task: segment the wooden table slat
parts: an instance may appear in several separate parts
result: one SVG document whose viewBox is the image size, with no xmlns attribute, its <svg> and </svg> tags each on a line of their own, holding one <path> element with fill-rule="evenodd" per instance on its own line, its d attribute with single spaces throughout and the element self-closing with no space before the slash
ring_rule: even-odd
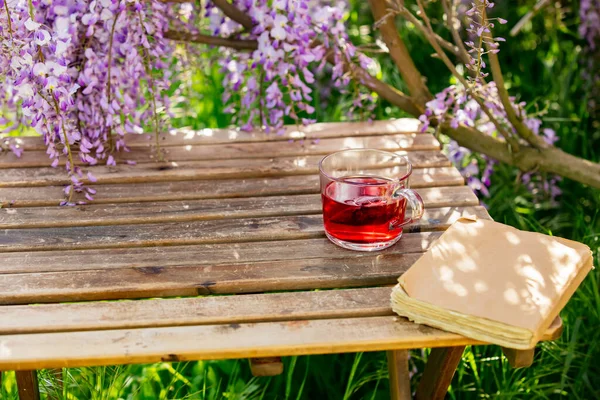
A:
<svg viewBox="0 0 600 400">
<path fill-rule="evenodd" d="M 190 201 L 178 201 L 130 204 L 124 204 L 117 207 L 93 204 L 73 207 L 15 208 L 0 209 L 0 229 L 109 225 L 118 225 L 203 220 L 263 217 L 320 213 L 322 209 L 320 194 L 310 194 L 308 195 L 261 197 L 255 198 L 214 199 Z M 473 206 L 479 204 L 479 200 L 467 185 L 451 187 L 427 188 L 417 189 L 427 208 L 454 206 Z"/>
<path fill-rule="evenodd" d="M 318 162 L 324 157 L 322 155 L 314 156 L 243 159 L 151 163 L 135 165 L 118 164 L 117 166 L 98 166 L 86 167 L 85 170 L 92 172 L 97 179 L 97 184 L 156 182 L 175 181 L 201 179 L 214 179 L 268 177 L 318 174 Z M 69 178 L 63 168 L 47 168 L 12 168 L 0 169 L 0 187 L 21 187 L 44 186 L 66 184 L 70 182 Z M 400 155 L 406 155 L 415 168 L 446 167 L 452 165 L 445 155 L 438 151 L 396 151 Z"/>
<path fill-rule="evenodd" d="M 201 325 L 282 321 L 309 319 L 325 319 L 393 315 L 390 305 L 391 287 L 377 287 L 375 288 L 353 289 L 226 296 L 217 296 L 129 301 L 93 302 L 31 305 L 0 307 L 0 334 L 32 333 L 116 329 L 168 326 Z"/>
<path fill-rule="evenodd" d="M 306 175 L 262 178 L 226 179 L 221 180 L 217 183 L 213 180 L 206 180 L 142 183 L 118 184 L 108 184 L 97 187 L 98 191 L 94 196 L 94 204 L 148 202 L 157 201 L 180 200 L 219 199 L 229 198 L 319 193 L 319 178 L 318 174 Z M 46 186 L 44 187 L 22 187 L 0 188 L 0 203 L 4 207 L 26 207 L 57 206 L 64 198 L 64 186 Z M 453 167 L 442 167 L 438 168 L 425 168 L 413 170 L 410 183 L 412 188 L 451 186 L 464 185 L 464 179 L 458 170 Z"/>
<path fill-rule="evenodd" d="M 305 239 L 324 237 L 322 215 L 297 215 L 290 216 L 215 220 L 160 223 L 137 225 L 126 225 L 32 229 L 5 229 L 0 236 L 0 252 L 17 251 L 87 249 L 158 246 L 236 242 Z M 426 209 L 423 218 L 413 224 L 406 227 L 404 231 L 411 232 L 445 229 L 465 213 L 471 214 L 481 218 L 490 218 L 485 208 L 480 206 L 448 207 Z"/>
<path fill-rule="evenodd" d="M 309 140 L 316 139 L 381 135 L 419 132 L 420 121 L 410 118 L 403 119 L 367 122 L 318 123 L 305 127 L 293 125 L 286 126 L 283 134 L 266 133 L 262 131 L 246 132 L 231 128 L 217 129 L 205 129 L 195 130 L 187 128 L 172 129 L 169 133 L 161 134 L 161 147 L 188 145 L 238 143 L 265 142 L 276 142 L 305 139 Z M 154 134 L 126 134 L 125 140 L 129 147 L 145 147 L 155 142 Z M 17 144 L 26 150 L 47 150 L 40 137 L 24 137 L 15 139 Z"/>
<path fill-rule="evenodd" d="M 75 301 L 124 299 L 158 297 L 189 296 L 216 294 L 251 293 L 270 291 L 301 290 L 389 285 L 394 284 L 399 276 L 420 257 L 423 253 L 405 253 L 342 258 L 319 258 L 211 265 L 192 265 L 164 267 L 158 266 L 119 269 L 17 274 L 0 274 L 0 304 L 20 304 Z"/>
<path fill-rule="evenodd" d="M 268 142 L 262 143 L 232 143 L 208 145 L 204 144 L 196 145 L 191 144 L 161 148 L 160 157 L 166 161 L 188 161 L 259 158 L 286 157 L 314 155 L 325 155 L 342 149 L 359 148 L 370 148 L 389 151 L 404 150 L 408 151 L 427 150 L 439 150 L 440 144 L 432 134 L 400 134 L 396 135 L 325 139 L 317 141 Z M 30 150 L 17 157 L 12 153 L 0 154 L 0 168 L 37 168 L 47 167 L 50 162 L 45 150 Z M 150 142 L 147 146 L 139 147 L 133 147 L 127 152 L 123 151 L 115 153 L 114 157 L 117 162 L 124 162 L 128 160 L 135 160 L 138 164 L 145 163 L 151 163 L 159 161 L 159 156 L 155 147 L 150 145 L 155 142 Z M 67 157 L 62 157 L 59 165 L 64 165 Z"/>
<path fill-rule="evenodd" d="M 371 257 L 370 253 L 349 251 L 337 246 L 333 246 L 327 238 L 261 242 L 226 243 L 179 246 L 145 247 L 113 249 L 109 251 L 102 249 L 59 251 L 14 252 L 2 253 L 2 266 L 0 274 L 58 272 L 93 270 L 103 270 L 110 274 L 112 269 L 193 266 L 210 266 L 214 268 L 221 264 L 249 263 L 264 261 L 278 261 L 317 258 L 348 258 Z M 443 232 L 430 232 L 404 233 L 402 239 L 395 245 L 376 254 L 378 255 L 412 253 L 424 252 Z"/>
<path fill-rule="evenodd" d="M 148 363 L 164 361 L 188 361 L 202 359 L 246 358 L 370 351 L 483 344 L 459 335 L 412 323 L 402 318 L 390 316 L 347 318 L 332 320 L 305 320 L 241 324 L 211 325 L 72 332 L 48 333 L 0 336 L 0 369 L 32 369 L 137 363 Z M 556 337 L 543 337 L 547 341 Z"/>
</svg>

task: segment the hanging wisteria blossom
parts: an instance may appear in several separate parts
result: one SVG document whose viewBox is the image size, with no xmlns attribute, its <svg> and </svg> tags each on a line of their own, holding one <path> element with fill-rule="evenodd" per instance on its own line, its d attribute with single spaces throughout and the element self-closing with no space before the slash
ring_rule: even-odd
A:
<svg viewBox="0 0 600 400">
<path fill-rule="evenodd" d="M 152 120 L 158 125 L 158 108 L 168 105 L 168 99 L 161 94 L 170 84 L 170 73 L 165 64 L 173 48 L 161 37 L 167 25 L 165 5 L 159 2 L 133 1 L 38 0 L 20 1 L 0 0 L 0 26 L 3 39 L 0 65 L 6 77 L 0 82 L 3 116 L 7 118 L 5 132 L 30 126 L 43 136 L 52 167 L 64 164 L 72 182 L 64 189 L 70 204 L 74 192 L 83 192 L 88 201 L 96 191 L 83 185 L 84 176 L 91 182 L 96 181 L 92 173 L 85 174 L 80 165 L 115 164 L 114 150 L 128 150 L 124 141 L 125 132 L 139 132 L 143 121 Z M 20 156 L 20 149 L 8 143 L 16 155 Z"/>
<path fill-rule="evenodd" d="M 3 9 L 0 18 L 3 40 L 0 66 L 8 72 L 1 84 L 4 114 L 13 118 L 4 122 L 6 133 L 29 125 L 43 136 L 52 167 L 65 166 L 72 183 L 65 188 L 68 205 L 74 192 L 82 192 L 89 201 L 96 190 L 83 185 L 85 175 L 81 165 L 116 164 L 114 151 L 128 151 L 125 141 L 125 133 L 141 132 L 144 122 L 151 121 L 157 134 L 166 127 L 160 125 L 159 115 L 170 103 L 163 94 L 172 82 L 170 62 L 174 48 L 163 38 L 174 10 L 159 1 L 104 0 L 0 1 Z M 214 35 L 255 41 L 259 44 L 254 52 L 224 51 L 222 62 L 226 73 L 224 85 L 227 89 L 223 99 L 228 105 L 227 109 L 244 128 L 263 127 L 268 131 L 281 132 L 285 116 L 305 125 L 314 122 L 314 108 L 311 104 L 314 74 L 331 61 L 334 86 L 341 91 L 348 91 L 352 76 L 345 69 L 345 62 L 357 62 L 366 69 L 373 61 L 356 51 L 345 31 L 343 2 L 338 6 L 323 6 L 315 2 L 278 0 L 272 2 L 264 1 L 234 1 L 233 5 L 249 15 L 254 25 L 250 31 L 227 17 L 208 0 L 204 11 L 210 22 L 208 28 Z M 370 91 L 361 89 L 355 84 L 357 94 L 353 106 L 369 119 L 375 103 Z M 193 6 L 186 4 L 179 14 L 192 23 Z M 21 149 L 8 141 L 1 147 L 20 155 Z M 95 182 L 94 176 L 87 172 L 87 181 Z M 187 27 L 192 30 L 198 29 L 191 23 Z"/>
<path fill-rule="evenodd" d="M 236 36 L 248 40 L 256 40 L 258 44 L 256 51 L 246 53 L 227 50 L 222 60 L 226 76 L 224 82 L 226 89 L 223 101 L 229 104 L 226 110 L 234 115 L 234 120 L 248 130 L 262 125 L 268 131 L 281 132 L 285 116 L 305 125 L 314 122 L 314 107 L 310 105 L 313 98 L 311 85 L 315 82 L 315 73 L 323 69 L 328 60 L 333 64 L 331 79 L 335 87 L 342 92 L 348 91 L 352 76 L 345 70 L 345 64 L 355 62 L 367 70 L 373 61 L 359 52 L 349 40 L 344 25 L 344 2 L 324 6 L 315 1 L 299 0 L 276 0 L 272 2 L 260 0 L 256 1 L 233 1 L 234 5 L 249 15 L 254 27 L 248 32 L 244 27 L 228 18 L 211 2 L 207 2 L 206 15 L 210 20 L 210 29 L 213 34 L 224 37 Z M 359 109 L 370 118 L 375 102 L 371 92 L 363 89 L 355 97 L 353 108 Z"/>
<path fill-rule="evenodd" d="M 598 71 L 600 66 L 600 0 L 581 0 L 579 13 L 581 23 L 579 27 L 579 32 L 581 36 L 585 41 L 586 47 L 585 56 L 582 61 L 585 64 L 582 73 L 583 77 L 590 87 L 591 94 L 588 101 L 588 107 L 594 117 L 600 114 L 600 72 Z"/>
</svg>

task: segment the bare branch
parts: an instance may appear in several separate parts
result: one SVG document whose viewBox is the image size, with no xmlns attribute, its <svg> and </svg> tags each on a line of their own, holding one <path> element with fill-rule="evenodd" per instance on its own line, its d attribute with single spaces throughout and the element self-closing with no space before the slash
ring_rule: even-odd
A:
<svg viewBox="0 0 600 400">
<path fill-rule="evenodd" d="M 369 0 L 369 4 L 384 41 L 388 47 L 390 55 L 405 81 L 411 94 L 417 101 L 416 103 L 421 107 L 433 97 L 424 82 L 423 77 L 417 69 L 402 39 L 398 33 L 395 23 L 395 12 L 387 7 L 385 0 Z"/>
<path fill-rule="evenodd" d="M 439 45 L 446 50 L 458 58 L 464 63 L 464 61 L 462 58 L 459 47 L 456 46 L 450 42 L 447 41 L 440 36 L 436 33 L 434 33 L 434 35 Z"/>
<path fill-rule="evenodd" d="M 232 20 L 238 23 L 247 29 L 251 29 L 254 25 L 251 18 L 245 13 L 230 3 L 226 0 L 212 0 L 213 4 L 217 7 L 228 17 Z M 178 3 L 176 4 L 194 2 L 194 0 L 159 0 L 160 2 L 167 3 Z"/>
<path fill-rule="evenodd" d="M 459 47 L 446 40 L 434 32 L 434 35 L 439 45 L 447 51 L 455 56 L 459 59 L 464 62 L 463 56 Z M 375 26 L 379 27 L 380 24 L 384 22 L 386 18 L 393 18 L 397 15 L 401 14 L 400 10 L 403 6 L 403 2 L 397 1 L 394 3 L 388 3 L 388 12 L 385 17 L 376 22 Z M 411 23 L 416 24 L 422 24 L 417 20 L 415 21 L 411 21 Z M 423 27 L 419 27 L 420 29 Z"/>
<path fill-rule="evenodd" d="M 455 21 L 456 22 L 460 23 L 457 18 L 455 14 L 455 10 L 454 5 L 451 0 L 443 0 L 442 3 L 448 20 L 447 22 L 449 30 L 452 36 L 454 42 L 457 47 L 457 56 L 463 64 L 468 65 L 470 58 L 468 52 L 460 35 L 455 25 Z"/>
<path fill-rule="evenodd" d="M 249 30 L 253 28 L 254 24 L 251 19 L 249 15 L 236 7 L 230 3 L 226 0 L 212 0 L 213 4 L 219 8 L 224 14 L 232 20 L 240 24 L 245 28 Z"/>
<path fill-rule="evenodd" d="M 239 50 L 256 50 L 259 44 L 253 40 L 248 40 L 225 38 L 193 33 L 177 30 L 167 30 L 164 34 L 165 38 L 178 41 L 190 42 L 218 46 L 227 47 Z"/>
<path fill-rule="evenodd" d="M 508 92 L 505 86 L 503 75 L 497 54 L 493 52 L 489 44 L 493 40 L 491 32 L 484 32 L 483 35 L 486 40 L 486 46 L 488 50 L 488 57 L 493 79 L 496 84 L 499 96 L 508 119 L 511 124 L 515 129 L 518 135 L 535 147 L 540 148 L 548 147 L 548 144 L 540 137 L 534 134 L 523 122 L 516 113 L 510 100 Z M 485 11 L 485 7 L 481 7 L 483 11 L 482 15 L 483 19 L 482 24 L 486 23 L 487 17 Z"/>
<path fill-rule="evenodd" d="M 415 104 L 411 98 L 394 87 L 383 82 L 369 74 L 369 73 L 355 64 L 347 64 L 346 66 L 356 80 L 363 85 L 376 93 L 381 97 L 405 111 L 413 115 L 419 116 L 422 112 L 420 108 Z"/>
<path fill-rule="evenodd" d="M 550 4 L 550 0 L 539 0 L 536 4 L 533 9 L 527 12 L 515 25 L 511 30 L 510 33 L 511 36 L 516 36 L 527 23 L 540 11 L 545 7 Z"/>
<path fill-rule="evenodd" d="M 455 56 L 464 63 L 465 61 L 459 47 L 458 47 L 444 39 L 435 32 L 433 34 L 436 40 L 440 46 Z M 419 24 L 423 25 L 418 19 L 410 22 L 415 25 Z M 422 26 L 417 28 L 422 29 Z"/>
</svg>

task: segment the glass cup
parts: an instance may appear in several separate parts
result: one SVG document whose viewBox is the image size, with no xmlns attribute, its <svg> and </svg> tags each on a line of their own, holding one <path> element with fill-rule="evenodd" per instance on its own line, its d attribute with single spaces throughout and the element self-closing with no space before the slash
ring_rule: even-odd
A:
<svg viewBox="0 0 600 400">
<path fill-rule="evenodd" d="M 346 249 L 362 251 L 372 251 L 384 249 L 396 243 L 401 237 L 404 226 L 420 219 L 424 211 L 423 201 L 418 193 L 409 188 L 409 180 L 412 170 L 412 166 L 407 157 L 384 151 L 369 149 L 355 149 L 339 151 L 324 157 L 319 164 L 324 224 L 326 235 L 334 243 Z M 410 217 L 405 216 L 407 205 L 410 206 Z"/>
</svg>

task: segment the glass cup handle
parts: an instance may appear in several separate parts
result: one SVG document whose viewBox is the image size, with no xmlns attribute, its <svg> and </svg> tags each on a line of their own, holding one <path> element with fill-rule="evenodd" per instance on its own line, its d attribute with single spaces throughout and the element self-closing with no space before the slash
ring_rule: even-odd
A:
<svg viewBox="0 0 600 400">
<path fill-rule="evenodd" d="M 395 190 L 392 196 L 393 199 L 398 199 L 403 196 L 407 201 L 412 211 L 411 218 L 405 218 L 405 220 L 399 223 L 395 224 L 390 224 L 390 230 L 398 228 L 417 221 L 423 217 L 424 211 L 424 205 L 423 201 L 421 197 L 416 191 L 409 189 L 402 188 Z"/>
</svg>

